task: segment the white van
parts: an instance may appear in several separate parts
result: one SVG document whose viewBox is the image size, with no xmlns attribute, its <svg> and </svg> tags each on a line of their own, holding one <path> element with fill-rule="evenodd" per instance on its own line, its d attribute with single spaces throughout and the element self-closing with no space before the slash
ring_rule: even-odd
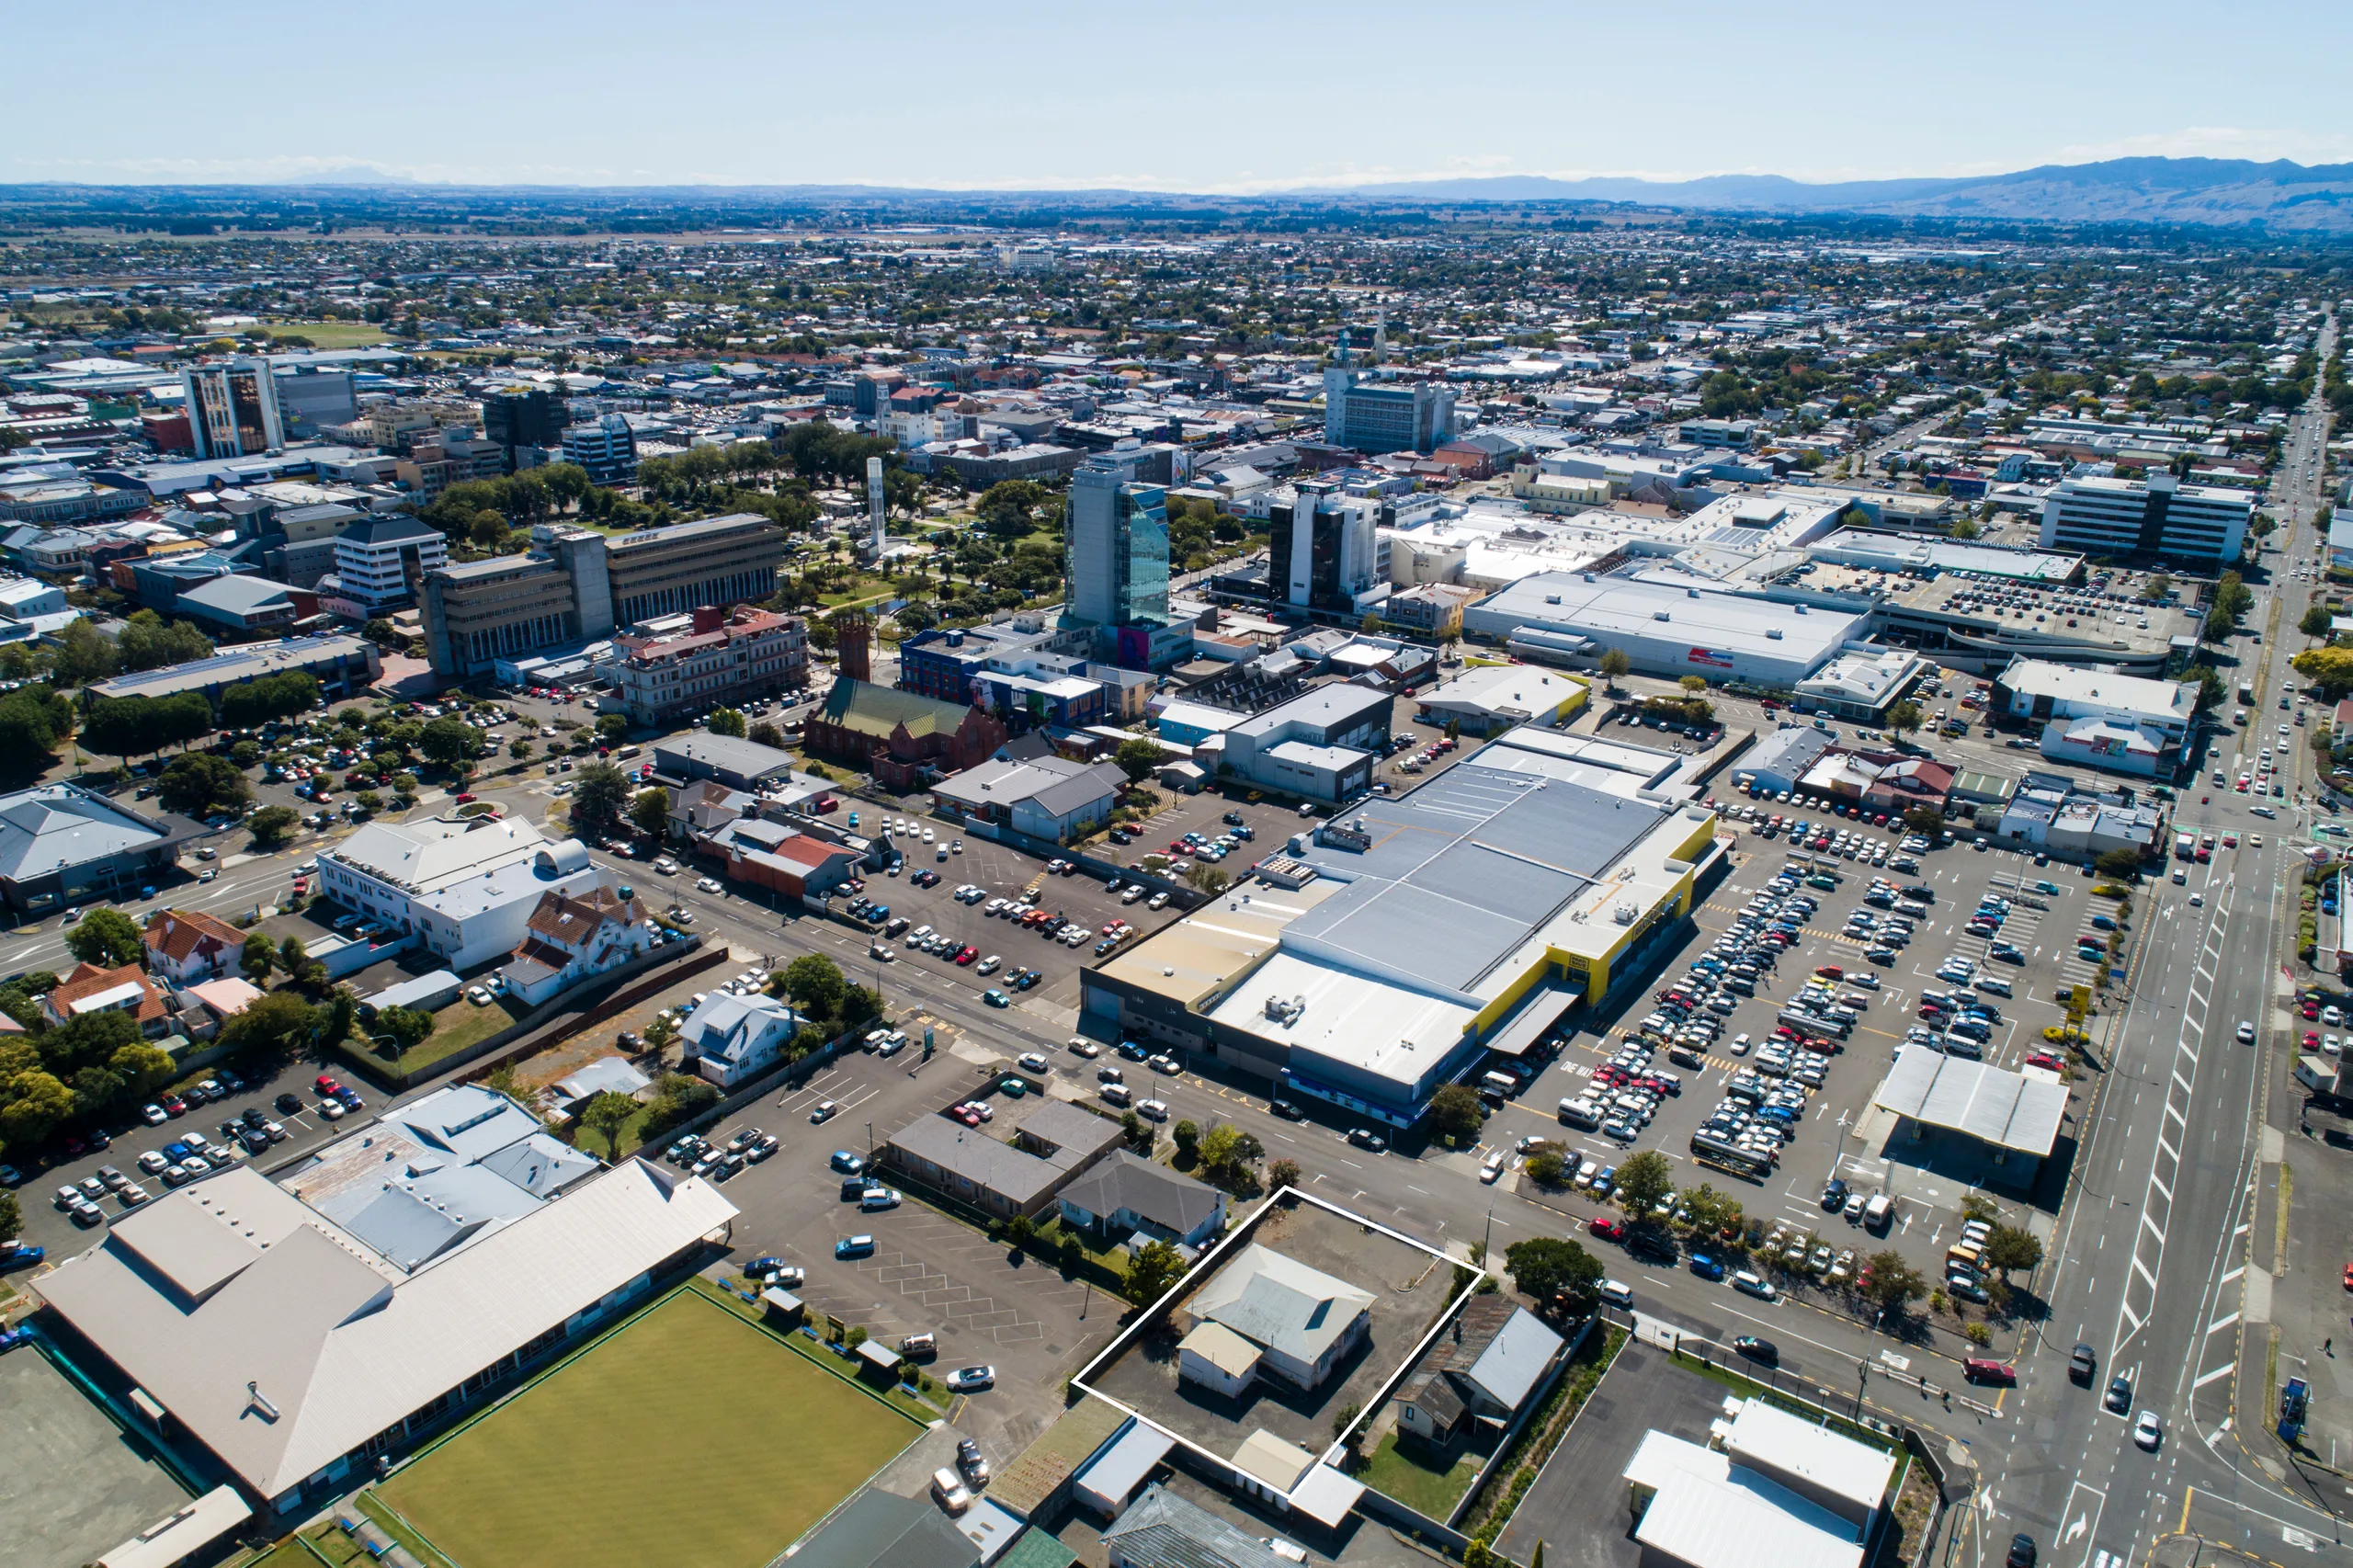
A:
<svg viewBox="0 0 2353 1568">
<path fill-rule="evenodd" d="M 1864 1225 L 1874 1230 L 1883 1230 L 1889 1223 L 1893 1211 L 1892 1200 L 1883 1193 L 1872 1195 L 1866 1206 L 1863 1217 Z"/>
<path fill-rule="evenodd" d="M 951 1515 L 960 1514 L 970 1508 L 973 1500 L 961 1477 L 952 1468 L 943 1467 L 935 1471 L 931 1481 L 932 1493 L 942 1507 Z"/>
</svg>

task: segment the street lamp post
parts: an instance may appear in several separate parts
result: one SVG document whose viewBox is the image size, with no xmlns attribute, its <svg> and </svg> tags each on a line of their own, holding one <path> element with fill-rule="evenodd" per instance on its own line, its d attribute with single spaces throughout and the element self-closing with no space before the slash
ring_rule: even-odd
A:
<svg viewBox="0 0 2353 1568">
<path fill-rule="evenodd" d="M 1870 1368 L 1868 1360 L 1859 1358 L 1857 1364 L 1858 1373 L 1858 1390 L 1856 1397 L 1856 1417 L 1859 1420 L 1864 1393 L 1867 1388 Z"/>
</svg>

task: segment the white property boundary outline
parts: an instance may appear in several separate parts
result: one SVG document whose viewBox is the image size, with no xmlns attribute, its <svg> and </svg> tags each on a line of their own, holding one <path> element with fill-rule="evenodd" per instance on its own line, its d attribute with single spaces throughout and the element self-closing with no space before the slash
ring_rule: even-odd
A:
<svg viewBox="0 0 2353 1568">
<path fill-rule="evenodd" d="M 1233 1458 L 1213 1452 L 1095 1387 L 1088 1379 L 1126 1352 L 1135 1339 L 1161 1321 L 1175 1301 L 1224 1265 L 1231 1251 L 1248 1240 L 1259 1223 L 1286 1197 L 1311 1204 L 1337 1218 L 1401 1243 L 1439 1263 L 1470 1269 L 1474 1277 L 1468 1287 L 1451 1298 L 1422 1339 L 1385 1379 L 1348 1427 L 1344 1428 L 1290 1493 L 1280 1494 L 1286 1511 L 1296 1508 L 1293 1499 L 1320 1467 L 1340 1471 L 1335 1460 L 1354 1435 L 1381 1411 L 1405 1376 L 1413 1370 L 1486 1278 L 1501 1278 L 1483 1265 L 1462 1262 L 1443 1250 L 1295 1187 L 1286 1186 L 1267 1198 L 1248 1218 L 1140 1314 L 1133 1324 L 1069 1381 L 1071 1387 L 1114 1408 L 1129 1419 L 1151 1427 L 1241 1483 L 1244 1479 L 1267 1492 L 1264 1483 L 1242 1471 Z"/>
</svg>

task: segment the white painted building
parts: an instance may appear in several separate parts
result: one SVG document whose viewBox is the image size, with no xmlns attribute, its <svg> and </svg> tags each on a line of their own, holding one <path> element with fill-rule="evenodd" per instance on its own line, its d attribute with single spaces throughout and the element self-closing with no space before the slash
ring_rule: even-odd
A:
<svg viewBox="0 0 2353 1568">
<path fill-rule="evenodd" d="M 577 839 L 550 843 L 529 822 L 429 819 L 424 822 L 368 824 L 343 844 L 320 855 L 321 891 L 339 904 L 404 933 L 420 933 L 426 946 L 460 971 L 511 952 L 524 940 L 531 915 L 548 892 L 585 896 L 600 880 Z"/>
</svg>

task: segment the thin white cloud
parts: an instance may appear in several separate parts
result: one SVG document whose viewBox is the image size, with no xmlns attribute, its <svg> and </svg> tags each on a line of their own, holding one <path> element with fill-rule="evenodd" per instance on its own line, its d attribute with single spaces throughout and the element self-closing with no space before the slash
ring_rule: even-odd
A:
<svg viewBox="0 0 2353 1568">
<path fill-rule="evenodd" d="M 2353 162 L 2353 136 L 2296 130 L 2225 127 L 2192 127 L 2168 131 L 2145 133 L 2097 143 L 2076 144 L 2060 148 L 2049 161 L 2065 165 L 2126 157 L 2152 156 L 2243 159 L 2262 162 L 2285 159 L 2306 165 Z"/>
</svg>

